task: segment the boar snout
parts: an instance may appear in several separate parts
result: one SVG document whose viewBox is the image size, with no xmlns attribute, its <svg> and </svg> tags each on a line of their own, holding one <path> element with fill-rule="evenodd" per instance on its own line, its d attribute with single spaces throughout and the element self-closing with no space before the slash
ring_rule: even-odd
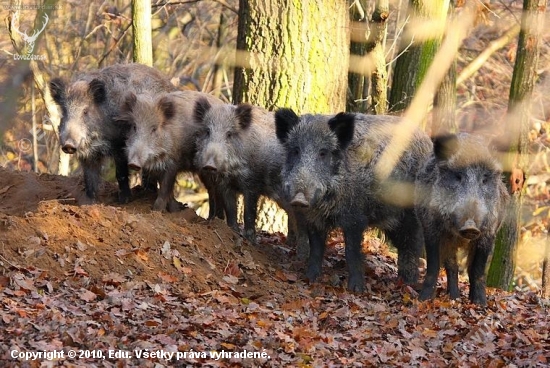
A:
<svg viewBox="0 0 550 368">
<path fill-rule="evenodd" d="M 141 170 L 141 166 L 135 163 L 130 162 L 128 165 L 128 168 L 131 170 L 137 171 Z"/>
<path fill-rule="evenodd" d="M 303 192 L 298 192 L 291 201 L 291 205 L 295 207 L 301 207 L 306 208 L 310 206 L 310 204 L 308 200 L 306 198 Z"/>
<path fill-rule="evenodd" d="M 212 158 L 211 158 L 203 165 L 202 170 L 209 172 L 214 172 L 218 171 L 217 165 L 216 164 Z"/>
<path fill-rule="evenodd" d="M 65 143 L 62 147 L 63 152 L 67 154 L 74 154 L 77 150 L 75 142 L 72 140 L 70 139 L 65 142 Z"/>
<path fill-rule="evenodd" d="M 459 234 L 464 238 L 469 240 L 473 240 L 479 237 L 481 233 L 473 219 L 468 219 L 464 224 L 459 230 Z"/>
</svg>

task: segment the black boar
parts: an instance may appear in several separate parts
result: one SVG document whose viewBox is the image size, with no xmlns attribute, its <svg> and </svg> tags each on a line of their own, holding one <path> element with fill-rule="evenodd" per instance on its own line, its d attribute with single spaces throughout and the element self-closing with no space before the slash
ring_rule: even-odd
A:
<svg viewBox="0 0 550 368">
<path fill-rule="evenodd" d="M 415 131 L 411 144 L 398 161 L 387 180 L 381 181 L 376 176 L 374 170 L 397 125 L 399 119 L 388 116 L 380 116 L 340 113 L 335 116 L 321 115 L 305 115 L 298 117 L 291 109 L 281 109 L 275 114 L 277 136 L 284 145 L 286 153 L 286 160 L 283 171 L 284 192 L 288 201 L 305 216 L 309 233 L 310 253 L 306 275 L 311 282 L 315 281 L 321 273 L 322 263 L 327 235 L 330 229 L 341 227 L 344 235 L 346 260 L 349 272 L 348 289 L 358 292 L 364 291 L 365 285 L 361 245 L 364 231 L 369 225 L 383 229 L 398 251 L 398 262 L 399 276 L 408 284 L 416 283 L 418 276 L 418 261 L 423 244 L 421 229 L 414 212 L 413 201 L 413 187 L 415 175 L 431 150 L 431 141 L 422 131 Z"/>
<path fill-rule="evenodd" d="M 441 261 L 447 273 L 448 291 L 452 299 L 459 298 L 457 251 L 459 247 L 466 247 L 468 251 L 468 272 L 470 284 L 469 298 L 474 303 L 486 306 L 485 273 L 488 259 L 493 250 L 496 233 L 502 221 L 505 204 L 509 197 L 501 177 L 503 171 L 484 141 L 477 137 L 465 133 L 458 135 L 448 135 L 435 137 L 433 154 L 418 173 L 416 183 L 416 210 L 424 231 L 427 260 L 427 272 L 420 296 L 420 300 L 433 299 Z"/>
</svg>

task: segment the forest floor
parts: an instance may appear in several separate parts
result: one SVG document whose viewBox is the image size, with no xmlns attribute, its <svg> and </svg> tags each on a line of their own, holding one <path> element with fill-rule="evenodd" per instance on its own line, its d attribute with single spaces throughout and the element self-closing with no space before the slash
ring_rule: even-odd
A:
<svg viewBox="0 0 550 368">
<path fill-rule="evenodd" d="M 418 303 L 416 289 L 397 283 L 396 255 L 376 238 L 366 238 L 364 244 L 367 290 L 363 295 L 348 292 L 344 288 L 347 276 L 341 235 L 333 234 L 325 256 L 322 280 L 310 286 L 303 278 L 303 264 L 296 260 L 295 249 L 285 245 L 283 234 L 262 234 L 258 246 L 251 246 L 219 220 L 208 222 L 189 209 L 175 214 L 163 214 L 150 211 L 153 195 L 136 192 L 133 202 L 123 206 L 115 204 L 116 186 L 106 183 L 102 189 L 104 204 L 77 207 L 74 197 L 83 189 L 80 178 L 20 172 L 0 168 L 0 326 L 0 360 L 3 367 L 81 366 L 116 367 L 209 366 L 223 367 L 320 366 L 534 367 L 550 365 L 550 320 L 547 307 L 534 291 L 510 293 L 489 289 L 486 309 L 470 304 L 467 298 L 468 284 L 461 279 L 462 300 L 451 301 L 445 296 L 446 278 L 441 273 L 437 300 Z"/>
</svg>

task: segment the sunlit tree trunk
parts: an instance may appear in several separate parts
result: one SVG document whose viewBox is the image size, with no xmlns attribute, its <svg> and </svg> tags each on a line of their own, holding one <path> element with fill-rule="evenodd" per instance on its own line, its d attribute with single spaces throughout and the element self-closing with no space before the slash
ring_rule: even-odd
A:
<svg viewBox="0 0 550 368">
<path fill-rule="evenodd" d="M 389 0 L 375 0 L 375 7 L 372 18 L 372 24 L 371 39 L 368 45 L 367 51 L 371 53 L 374 67 L 371 77 L 371 88 L 372 106 L 371 110 L 378 115 L 386 113 L 388 105 L 387 91 L 388 85 L 388 75 L 385 54 L 385 46 L 387 27 L 386 22 L 389 16 Z"/>
<path fill-rule="evenodd" d="M 506 177 L 509 186 L 518 177 L 518 171 L 525 173 L 528 162 L 528 135 L 531 97 L 533 88 L 535 82 L 539 51 L 546 7 L 546 0 L 524 0 L 521 27 L 510 91 L 506 125 L 506 130 L 511 138 L 507 157 L 508 157 Z M 487 285 L 507 290 L 510 288 L 514 275 L 516 259 L 516 251 L 519 238 L 519 232 L 521 209 L 523 198 L 522 191 L 518 190 L 512 197 L 507 208 L 507 218 L 498 234 L 493 257 L 487 279 Z"/>
<path fill-rule="evenodd" d="M 347 1 L 341 0 L 304 1 L 300 0 L 240 0 L 237 49 L 248 53 L 244 60 L 237 60 L 247 67 L 236 67 L 233 94 L 234 103 L 248 102 L 272 110 L 278 107 L 289 107 L 298 113 L 333 113 L 345 110 L 349 53 L 349 21 Z M 278 219 L 283 217 L 280 209 L 276 215 L 268 215 L 273 205 L 267 201 L 259 203 L 258 228 L 287 233 L 286 225 L 281 228 L 273 226 L 274 222 L 281 223 Z"/>
<path fill-rule="evenodd" d="M 132 0 L 132 14 L 133 36 L 133 61 L 150 66 L 153 66 L 152 40 L 151 15 L 151 0 Z"/>
<path fill-rule="evenodd" d="M 233 97 L 234 103 L 249 102 L 272 110 L 278 107 L 290 107 L 299 113 L 306 112 L 326 113 L 345 110 L 349 53 L 349 22 L 347 1 L 341 0 L 304 1 L 300 0 L 240 0 L 237 48 L 250 53 L 246 60 L 247 68 L 236 68 Z"/>
</svg>

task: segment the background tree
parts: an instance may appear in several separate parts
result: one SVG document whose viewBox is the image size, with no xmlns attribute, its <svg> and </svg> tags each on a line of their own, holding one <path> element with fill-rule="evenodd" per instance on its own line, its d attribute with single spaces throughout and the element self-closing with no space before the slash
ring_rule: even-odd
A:
<svg viewBox="0 0 550 368">
<path fill-rule="evenodd" d="M 429 132 L 432 136 L 445 133 L 457 133 L 458 129 L 456 118 L 457 97 L 456 96 L 457 62 L 455 57 L 448 71 L 439 87 L 434 99 L 432 122 Z M 455 5 L 454 1 L 450 1 L 448 12 L 448 19 L 454 19 L 455 9 Z"/>
<path fill-rule="evenodd" d="M 368 19 L 368 2 L 364 0 L 354 0 L 350 10 L 350 16 L 353 21 L 351 28 L 351 44 L 350 48 L 351 54 L 348 84 L 349 88 L 347 106 L 347 111 L 366 112 L 380 114 L 386 113 L 387 108 L 387 100 L 388 74 L 385 53 L 387 26 L 387 21 L 389 17 L 389 0 L 376 0 L 370 23 Z"/>
<path fill-rule="evenodd" d="M 350 11 L 350 18 L 351 22 L 350 27 L 350 65 L 353 64 L 352 60 L 361 58 L 367 55 L 367 41 L 371 34 L 368 19 L 368 0 L 355 0 L 351 2 Z M 348 93 L 346 107 L 346 111 L 366 112 L 368 107 L 369 81 L 369 76 L 362 73 L 350 70 L 348 77 Z"/>
<path fill-rule="evenodd" d="M 133 37 L 133 61 L 139 63 L 144 64 L 149 66 L 153 66 L 153 56 L 151 18 L 151 0 L 132 0 L 132 15 Z"/>
<path fill-rule="evenodd" d="M 449 0 L 434 1 L 428 0 L 409 0 L 409 22 L 406 26 L 404 36 L 401 41 L 401 53 L 397 60 L 393 74 L 389 103 L 391 111 L 402 111 L 409 105 L 416 91 L 423 80 L 438 48 L 444 31 L 449 4 Z"/>
<path fill-rule="evenodd" d="M 235 76 L 233 98 L 233 103 L 250 102 L 271 110 L 277 107 L 290 107 L 298 113 L 307 112 L 319 113 L 341 111 L 345 109 L 347 85 L 347 72 L 349 56 L 349 20 L 346 0 L 303 1 L 299 0 L 241 0 L 239 4 L 239 28 L 236 48 L 248 52 L 247 68 L 235 68 Z"/>
<path fill-rule="evenodd" d="M 516 191 L 511 188 L 520 181 L 522 181 L 528 166 L 528 139 L 531 105 L 531 98 L 537 75 L 537 67 L 539 55 L 539 50 L 546 8 L 546 0 L 524 0 L 521 22 L 521 27 L 509 98 L 506 123 L 510 141 L 507 158 L 505 176 L 511 192 L 515 191 L 507 207 L 507 218 L 498 234 L 493 257 L 487 280 L 488 285 L 508 290 L 511 286 L 515 269 L 516 251 L 519 240 L 519 229 L 521 222 L 521 209 L 523 201 L 522 188 Z"/>
<path fill-rule="evenodd" d="M 345 110 L 349 53 L 349 21 L 347 1 L 341 0 L 304 1 L 300 0 L 240 0 L 239 5 L 239 24 L 237 42 L 237 49 L 245 52 L 246 60 L 243 61 L 246 67 L 236 67 L 235 72 L 233 98 L 234 103 L 248 102 L 272 110 L 278 107 L 289 107 L 299 114 L 307 112 L 318 113 L 331 113 Z M 259 211 L 257 228 L 286 232 L 286 213 L 276 208 L 274 203 L 263 198 L 258 205 Z"/>
</svg>

